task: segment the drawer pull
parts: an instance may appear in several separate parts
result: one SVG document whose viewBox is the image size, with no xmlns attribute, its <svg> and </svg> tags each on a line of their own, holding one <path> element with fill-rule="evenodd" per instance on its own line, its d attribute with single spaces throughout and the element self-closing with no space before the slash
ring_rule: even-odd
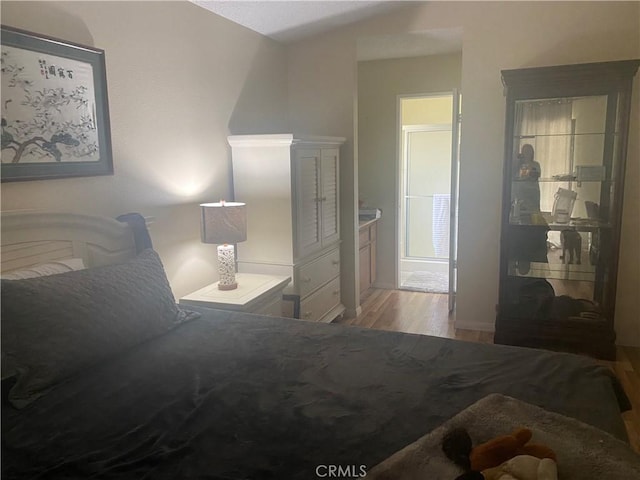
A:
<svg viewBox="0 0 640 480">
<path fill-rule="evenodd" d="M 304 277 L 300 280 L 304 283 L 310 283 L 311 281 L 311 277 L 310 277 L 306 276 L 308 277 Z"/>
<path fill-rule="evenodd" d="M 334 265 L 338 265 L 340 264 L 340 260 L 334 260 L 336 259 L 332 260 L 332 264 Z"/>
<path fill-rule="evenodd" d="M 333 295 L 337 295 L 336 296 L 340 294 L 340 290 L 334 290 L 333 293 Z"/>
<path fill-rule="evenodd" d="M 310 311 L 308 311 L 303 314 L 303 318 L 311 318 L 312 314 L 312 312 Z"/>
</svg>

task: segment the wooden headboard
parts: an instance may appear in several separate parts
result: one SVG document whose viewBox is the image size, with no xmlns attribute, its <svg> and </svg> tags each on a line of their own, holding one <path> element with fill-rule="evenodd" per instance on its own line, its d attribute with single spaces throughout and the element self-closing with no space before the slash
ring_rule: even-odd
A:
<svg viewBox="0 0 640 480">
<path fill-rule="evenodd" d="M 136 247 L 131 227 L 112 218 L 71 213 L 27 212 L 2 212 L 0 228 L 1 232 L 1 272 L 3 273 L 57 260 L 81 257 L 86 267 L 92 267 L 123 262 L 136 256 Z"/>
</svg>

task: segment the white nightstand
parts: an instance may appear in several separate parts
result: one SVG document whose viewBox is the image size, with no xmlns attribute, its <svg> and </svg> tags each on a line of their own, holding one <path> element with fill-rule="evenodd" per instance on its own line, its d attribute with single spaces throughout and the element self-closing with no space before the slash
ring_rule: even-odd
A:
<svg viewBox="0 0 640 480">
<path fill-rule="evenodd" d="M 291 277 L 259 274 L 237 273 L 235 278 L 239 286 L 233 290 L 218 290 L 218 281 L 179 299 L 179 304 L 187 306 L 189 305 L 275 316 L 282 316 L 282 297 L 284 288 L 291 281 Z"/>
</svg>

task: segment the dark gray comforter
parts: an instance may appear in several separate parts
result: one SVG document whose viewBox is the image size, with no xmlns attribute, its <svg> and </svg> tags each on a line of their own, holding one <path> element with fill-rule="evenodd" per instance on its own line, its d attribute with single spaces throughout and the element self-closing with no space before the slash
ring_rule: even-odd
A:
<svg viewBox="0 0 640 480">
<path fill-rule="evenodd" d="M 608 370 L 578 356 L 511 347 L 466 343 L 447 339 L 231 313 L 212 310 L 200 317 L 68 380 L 22 411 L 2 405 L 2 478 L 40 478 L 315 479 L 318 465 L 337 465 L 369 468 L 439 425 L 486 394 L 498 392 L 589 423 L 622 438 L 626 438 L 613 379 Z"/>
</svg>

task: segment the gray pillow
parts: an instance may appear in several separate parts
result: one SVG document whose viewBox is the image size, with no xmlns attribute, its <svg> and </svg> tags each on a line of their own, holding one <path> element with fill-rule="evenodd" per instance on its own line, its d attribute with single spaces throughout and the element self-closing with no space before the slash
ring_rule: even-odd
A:
<svg viewBox="0 0 640 480">
<path fill-rule="evenodd" d="M 159 257 L 155 251 L 149 249 L 143 251 L 134 259 L 126 263 L 70 272 L 52 276 L 19 280 L 1 280 L 2 352 L 2 378 L 15 377 L 15 383 L 9 392 L 8 399 L 15 408 L 23 408 L 39 397 L 56 384 L 89 366 L 170 330 L 187 319 L 189 314 L 178 309 Z"/>
</svg>

